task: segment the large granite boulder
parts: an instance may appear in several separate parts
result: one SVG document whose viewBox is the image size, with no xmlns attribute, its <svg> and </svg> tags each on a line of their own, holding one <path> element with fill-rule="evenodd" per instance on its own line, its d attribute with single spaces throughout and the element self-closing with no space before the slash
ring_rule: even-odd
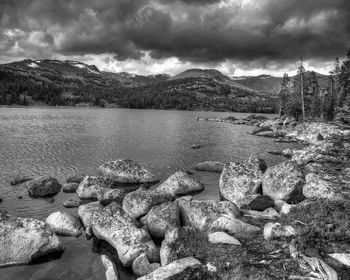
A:
<svg viewBox="0 0 350 280">
<path fill-rule="evenodd" d="M 155 175 L 142 166 L 128 159 L 117 159 L 119 160 L 111 161 L 107 162 L 99 167 L 99 171 L 105 176 L 111 177 L 114 181 L 121 183 L 152 183 L 160 181 Z"/>
<path fill-rule="evenodd" d="M 64 247 L 58 238 L 45 224 L 45 223 L 36 219 L 15 217 L 0 211 L 0 267 L 5 266 L 14 265 L 27 264 L 43 256 L 57 252 L 63 251 Z"/>
<path fill-rule="evenodd" d="M 228 201 L 198 200 L 194 200 L 192 197 L 188 196 L 177 199 L 177 201 L 180 208 L 181 216 L 183 222 L 186 226 L 190 226 L 196 229 L 201 230 L 207 230 L 211 228 L 213 222 L 222 216 L 226 215 L 230 217 L 235 218 L 240 216 L 240 211 L 234 203 Z"/>
<path fill-rule="evenodd" d="M 220 195 L 223 200 L 227 200 L 235 203 L 239 207 L 246 203 L 247 197 L 251 195 L 258 194 L 261 190 L 261 180 L 263 173 L 266 169 L 266 163 L 262 160 L 255 157 L 250 157 L 247 161 L 240 163 L 236 163 L 232 162 L 228 164 L 226 164 L 220 177 L 219 183 L 220 191 Z"/>
<path fill-rule="evenodd" d="M 37 197 L 43 197 L 47 196 L 54 195 L 60 192 L 62 186 L 58 182 L 55 178 L 46 176 L 43 176 L 35 178 L 27 183 L 27 189 L 30 196 Z"/>
<path fill-rule="evenodd" d="M 126 266 L 131 266 L 133 262 L 140 254 L 145 253 L 151 262 L 155 262 L 159 260 L 159 255 L 156 246 L 146 231 L 137 227 L 136 226 L 133 221 L 123 210 L 121 206 L 114 202 L 104 207 L 100 203 L 96 202 L 80 206 L 78 212 L 83 222 L 85 227 L 91 227 L 95 236 L 106 241 L 115 248 L 122 263 Z"/>
<path fill-rule="evenodd" d="M 178 204 L 175 202 L 168 202 L 155 206 L 154 205 L 145 217 L 141 218 L 141 223 L 146 226 L 149 232 L 152 237 L 157 239 L 164 238 L 166 232 L 169 228 L 180 226 L 180 217 L 179 213 L 180 213 Z"/>
<path fill-rule="evenodd" d="M 138 280 L 180 280 L 178 279 L 185 280 L 199 280 L 214 279 L 209 273 L 205 267 L 201 265 L 200 261 L 196 259 L 191 257 L 181 259 L 177 260 L 166 266 L 161 267 L 149 274 L 145 276 L 138 278 Z"/>
<path fill-rule="evenodd" d="M 263 194 L 268 196 L 275 200 L 282 200 L 286 201 L 295 200 L 300 200 L 302 196 L 302 190 L 305 183 L 303 175 L 300 169 L 296 163 L 291 161 L 287 161 L 279 164 L 275 166 L 268 168 L 263 176 L 262 180 L 262 184 Z"/>
<path fill-rule="evenodd" d="M 114 181 L 107 177 L 101 176 L 85 176 L 83 180 L 81 182 L 76 190 L 77 195 L 82 199 L 97 199 L 98 195 L 98 194 L 103 193 L 110 191 L 113 187 L 114 185 Z"/>
<path fill-rule="evenodd" d="M 80 221 L 77 218 L 70 214 L 58 211 L 59 212 L 55 212 L 48 216 L 45 222 L 51 229 L 54 232 L 58 235 L 67 236 L 79 236 L 81 233 L 80 229 L 81 225 Z"/>
<path fill-rule="evenodd" d="M 195 170 L 202 171 L 214 172 L 221 173 L 223 169 L 224 165 L 224 163 L 217 161 L 204 161 L 206 162 L 201 162 L 195 165 L 194 168 Z"/>
<path fill-rule="evenodd" d="M 177 172 L 171 176 L 164 182 L 161 185 L 156 188 L 160 192 L 168 193 L 174 195 L 185 195 L 194 192 L 202 191 L 204 188 L 203 184 L 197 180 L 190 178 L 188 174 L 186 172 L 181 171 Z"/>
</svg>

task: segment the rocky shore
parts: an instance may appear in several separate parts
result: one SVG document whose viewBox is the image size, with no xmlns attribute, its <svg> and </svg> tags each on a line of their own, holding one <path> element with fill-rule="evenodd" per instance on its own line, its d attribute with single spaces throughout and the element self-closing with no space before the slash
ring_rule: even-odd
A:
<svg viewBox="0 0 350 280">
<path fill-rule="evenodd" d="M 101 261 L 106 269 L 106 280 L 119 279 L 116 260 L 110 257 L 116 255 L 119 261 L 141 280 L 204 279 L 350 279 L 350 131 L 335 125 L 322 123 L 297 124 L 294 119 L 274 120 L 250 119 L 255 128 L 252 134 L 258 135 L 262 133 L 287 141 L 298 141 L 304 144 L 301 150 L 273 151 L 288 156 L 285 161 L 275 166 L 267 166 L 262 158 L 251 157 L 242 162 L 221 163 L 208 161 L 197 164 L 194 168 L 199 172 L 207 171 L 221 173 L 219 183 L 220 200 L 197 200 L 193 195 L 203 190 L 206 186 L 183 171 L 177 172 L 154 188 L 148 188 L 159 180 L 152 172 L 132 161 L 120 159 L 108 162 L 99 167 L 99 176 L 77 174 L 68 178 L 63 187 L 55 178 L 44 176 L 37 178 L 15 178 L 12 184 L 26 184 L 29 196 L 40 197 L 53 196 L 59 192 L 76 192 L 80 200 L 69 199 L 63 203 L 65 207 L 76 207 L 79 219 L 63 211 L 52 213 L 45 222 L 34 219 L 15 217 L 7 213 L 0 213 L 0 266 L 28 264 L 53 254 L 58 258 L 64 249 L 59 236 L 70 236 L 80 238 L 94 238 L 108 243 L 112 254 L 101 254 Z"/>
</svg>

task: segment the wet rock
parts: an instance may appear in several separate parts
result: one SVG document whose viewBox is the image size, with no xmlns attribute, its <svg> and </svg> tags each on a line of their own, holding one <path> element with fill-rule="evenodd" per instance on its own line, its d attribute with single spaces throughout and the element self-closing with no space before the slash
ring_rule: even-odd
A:
<svg viewBox="0 0 350 280">
<path fill-rule="evenodd" d="M 269 131 L 273 131 L 272 127 L 268 126 L 260 126 L 256 128 L 250 133 L 253 135 L 255 135 L 262 132 Z"/>
<path fill-rule="evenodd" d="M 254 135 L 256 135 L 257 136 L 269 138 L 275 138 L 284 137 L 285 135 L 286 134 L 282 131 L 262 131 L 264 132 L 260 132 Z"/>
<path fill-rule="evenodd" d="M 24 175 L 18 175 L 14 177 L 10 182 L 11 185 L 16 185 L 21 184 L 28 181 L 32 180 L 34 178 Z"/>
<path fill-rule="evenodd" d="M 136 226 L 133 221 L 123 210 L 121 206 L 114 202 L 104 207 L 99 202 L 95 202 L 80 206 L 78 211 L 79 215 L 83 222 L 85 227 L 91 226 L 93 230 L 94 235 L 98 238 L 106 241 L 117 250 L 119 258 L 124 266 L 131 266 L 133 261 L 141 254 L 145 253 L 150 261 L 155 262 L 159 260 L 159 256 L 158 251 L 154 243 L 146 231 L 137 227 Z"/>
<path fill-rule="evenodd" d="M 333 253 L 328 255 L 330 256 L 330 257 L 337 260 L 338 261 L 346 266 L 350 267 L 350 254 L 348 253 Z"/>
<path fill-rule="evenodd" d="M 216 232 L 212 233 L 209 233 L 208 236 L 208 241 L 211 243 L 227 244 L 234 245 L 241 245 L 240 241 L 224 232 Z"/>
<path fill-rule="evenodd" d="M 106 191 L 101 191 L 97 193 L 97 198 L 99 202 L 103 205 L 107 205 L 113 202 L 117 202 L 118 204 L 122 204 L 124 198 L 129 191 L 128 191 L 124 189 L 114 189 Z"/>
<path fill-rule="evenodd" d="M 195 200 L 191 197 L 187 196 L 178 199 L 177 201 L 180 208 L 181 215 L 183 223 L 187 226 L 190 226 L 196 229 L 201 230 L 206 230 L 210 229 L 213 223 L 219 218 L 225 215 L 232 218 L 239 217 L 240 215 L 240 211 L 234 203 L 227 201 L 218 201 L 208 200 L 204 201 L 200 200 Z"/>
<path fill-rule="evenodd" d="M 158 191 L 174 195 L 184 195 L 188 194 L 192 192 L 202 191 L 204 188 L 203 184 L 201 183 L 197 180 L 190 178 L 188 174 L 184 172 L 180 171 L 178 172 L 177 172 L 171 176 L 164 182 L 159 186 L 157 188 Z"/>
<path fill-rule="evenodd" d="M 268 240 L 276 239 L 286 237 L 292 237 L 297 235 L 297 231 L 291 226 L 286 226 L 282 225 L 279 223 L 267 223 L 266 225 L 265 223 L 263 234 L 265 239 Z"/>
<path fill-rule="evenodd" d="M 69 193 L 73 193 L 76 192 L 77 187 L 78 189 L 79 184 L 74 182 L 70 183 L 68 183 L 64 184 L 62 188 L 63 192 Z"/>
<path fill-rule="evenodd" d="M 247 197 L 251 195 L 258 194 L 261 189 L 261 179 L 264 172 L 266 168 L 266 163 L 262 160 L 258 158 L 252 157 L 246 161 L 241 163 L 232 163 L 226 164 L 221 174 L 219 182 L 220 192 L 222 199 L 230 201 L 235 203 L 239 208 L 244 204 Z"/>
<path fill-rule="evenodd" d="M 141 224 L 146 225 L 149 232 L 152 237 L 157 239 L 164 238 L 166 232 L 169 228 L 180 226 L 180 222 L 179 207 L 177 203 L 168 202 L 155 206 L 153 206 L 151 210 L 147 213 L 148 214 L 141 219 Z"/>
<path fill-rule="evenodd" d="M 32 180 L 27 183 L 27 189 L 30 196 L 37 197 L 43 197 L 47 196 L 54 195 L 60 192 L 61 188 L 61 186 L 55 178 L 46 176 L 42 176 Z"/>
<path fill-rule="evenodd" d="M 75 208 L 80 206 L 81 202 L 80 200 L 74 199 L 68 199 L 63 202 L 63 206 L 67 208 Z"/>
<path fill-rule="evenodd" d="M 106 270 L 105 274 L 106 280 L 119 280 L 119 274 L 117 269 L 112 259 L 108 256 L 103 254 L 102 256 L 101 254 L 101 261 Z"/>
<path fill-rule="evenodd" d="M 104 193 L 110 191 L 113 186 L 114 188 L 114 181 L 109 178 L 102 176 L 85 176 L 85 177 L 79 185 L 76 191 L 76 192 L 81 199 L 97 199 L 98 195 L 99 194 Z"/>
<path fill-rule="evenodd" d="M 111 177 L 114 181 L 121 183 L 152 183 L 160 181 L 156 176 L 142 166 L 128 159 L 120 159 L 115 161 L 110 161 L 106 163 L 99 167 L 99 171 L 105 176 Z"/>
<path fill-rule="evenodd" d="M 15 217 L 0 211 L 0 267 L 3 266 L 27 264 L 39 258 L 56 252 L 60 252 L 65 249 L 55 233 L 49 230 L 45 223 L 36 219 Z"/>
<path fill-rule="evenodd" d="M 266 209 L 274 206 L 274 202 L 269 196 L 265 195 L 257 195 L 249 204 L 250 209 L 253 210 L 259 211 L 263 211 Z"/>
<path fill-rule="evenodd" d="M 183 279 L 181 280 L 200 279 L 214 279 L 210 277 L 207 270 L 205 269 L 197 259 L 190 257 L 182 259 L 177 260 L 166 266 L 160 268 L 152 272 L 151 274 L 138 278 L 138 280 L 176 280 Z"/>
<path fill-rule="evenodd" d="M 143 253 L 134 260 L 132 265 L 132 269 L 135 274 L 139 276 L 142 276 L 147 275 L 151 273 L 157 269 L 160 268 L 160 264 L 158 263 L 150 263 L 146 255 L 146 254 Z"/>
<path fill-rule="evenodd" d="M 66 181 L 68 183 L 77 183 L 79 184 L 84 178 L 86 176 L 80 173 L 75 173 L 77 174 L 73 174 L 68 177 Z"/>
<path fill-rule="evenodd" d="M 295 199 L 300 199 L 303 187 L 305 183 L 302 172 L 296 163 L 290 161 L 286 161 L 275 166 L 268 168 L 263 176 L 262 180 L 262 184 L 263 194 L 269 196 L 275 200 L 280 200 L 289 201 Z"/>
<path fill-rule="evenodd" d="M 67 236 L 77 236 L 81 235 L 80 227 L 81 227 L 80 221 L 77 218 L 70 214 L 58 211 L 59 212 L 55 212 L 48 216 L 45 222 L 51 229 L 54 232 L 58 235 Z"/>
<path fill-rule="evenodd" d="M 222 162 L 216 161 L 204 161 L 206 162 L 201 162 L 194 166 L 194 169 L 199 171 L 203 171 L 214 172 L 221 173 L 223 169 L 224 165 Z"/>
</svg>

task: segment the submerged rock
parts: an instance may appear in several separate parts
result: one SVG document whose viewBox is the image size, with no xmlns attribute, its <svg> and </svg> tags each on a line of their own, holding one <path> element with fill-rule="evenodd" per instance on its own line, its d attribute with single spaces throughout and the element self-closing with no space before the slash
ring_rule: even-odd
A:
<svg viewBox="0 0 350 280">
<path fill-rule="evenodd" d="M 207 271 L 196 258 L 188 257 L 186 258 L 177 260 L 166 266 L 161 267 L 149 274 L 145 276 L 138 278 L 138 280 L 179 280 L 179 279 L 183 280 L 208 279 L 212 279 Z"/>
<path fill-rule="evenodd" d="M 37 197 L 43 197 L 47 196 L 54 195 L 60 192 L 61 188 L 61 186 L 55 178 L 46 176 L 42 176 L 32 180 L 27 183 L 27 189 L 30 196 Z"/>
<path fill-rule="evenodd" d="M 179 213 L 180 213 L 178 204 L 174 202 L 168 202 L 155 206 L 153 206 L 151 210 L 147 213 L 148 214 L 141 219 L 141 224 L 146 225 L 149 232 L 152 237 L 159 239 L 164 237 L 167 230 L 173 227 L 180 226 L 180 217 Z"/>
<path fill-rule="evenodd" d="M 263 173 L 266 169 L 266 163 L 262 160 L 258 158 L 252 157 L 246 161 L 242 163 L 232 163 L 226 164 L 221 174 L 219 182 L 220 192 L 222 199 L 230 201 L 235 203 L 239 207 L 246 203 L 247 196 L 258 194 L 261 190 L 261 180 Z"/>
<path fill-rule="evenodd" d="M 59 212 L 55 212 L 48 216 L 45 222 L 51 229 L 54 232 L 58 235 L 67 236 L 77 236 L 81 235 L 80 227 L 81 227 L 80 221 L 77 218 L 70 214 L 58 211 Z"/>
<path fill-rule="evenodd" d="M 190 178 L 188 174 L 184 172 L 180 171 L 178 172 L 177 172 L 171 176 L 156 189 L 160 192 L 168 193 L 174 195 L 183 195 L 188 194 L 192 192 L 202 191 L 204 188 L 203 184 L 197 180 Z"/>
<path fill-rule="evenodd" d="M 120 159 L 115 161 L 110 161 L 106 163 L 99 167 L 99 171 L 105 176 L 111 177 L 115 181 L 121 183 L 152 183 L 160 181 L 156 176 L 142 166 L 128 159 Z"/>
<path fill-rule="evenodd" d="M 216 232 L 212 233 L 209 233 L 208 236 L 208 241 L 211 243 L 225 244 L 236 245 L 241 245 L 240 241 L 224 232 Z"/>
<path fill-rule="evenodd" d="M 295 199 L 299 201 L 301 196 L 303 187 L 305 183 L 303 175 L 300 169 L 296 163 L 291 161 L 286 161 L 274 166 L 267 169 L 262 179 L 262 184 L 263 194 L 268 196 L 275 200 L 282 200 L 287 201 Z"/>
<path fill-rule="evenodd" d="M 81 201 L 76 199 L 68 199 L 63 202 L 63 206 L 67 208 L 72 208 L 79 207 L 81 203 Z"/>
<path fill-rule="evenodd" d="M 216 172 L 221 173 L 223 169 L 224 165 L 224 163 L 217 161 L 204 161 L 206 162 L 201 162 L 194 166 L 194 169 L 200 171 Z"/>
<path fill-rule="evenodd" d="M 68 183 L 64 184 L 62 188 L 63 192 L 69 193 L 73 193 L 76 192 L 77 187 L 78 189 L 79 184 L 74 182 L 70 183 Z"/>
<path fill-rule="evenodd" d="M 78 212 L 83 222 L 85 227 L 91 226 L 94 234 L 98 238 L 106 241 L 117 250 L 119 258 L 124 266 L 131 266 L 133 261 L 141 254 L 145 253 L 150 261 L 155 262 L 159 260 L 159 257 L 157 249 L 154 243 L 146 231 L 137 227 L 136 226 L 133 221 L 123 210 L 121 206 L 114 202 L 105 207 L 103 207 L 99 202 L 95 202 L 80 206 Z"/>
<path fill-rule="evenodd" d="M 77 174 L 73 174 L 68 177 L 66 181 L 68 183 L 78 183 L 78 184 L 83 180 L 85 176 L 84 175 L 80 173 L 75 173 Z"/>
<path fill-rule="evenodd" d="M 182 220 L 186 226 L 190 226 L 196 229 L 201 230 L 207 230 L 211 228 L 213 222 L 219 218 L 224 215 L 234 218 L 240 216 L 240 211 L 234 203 L 228 201 L 198 200 L 194 200 L 192 197 L 188 196 L 177 199 L 177 201 L 180 208 Z"/>
<path fill-rule="evenodd" d="M 34 178 L 24 175 L 18 175 L 14 177 L 10 182 L 11 185 L 16 185 L 21 184 L 28 181 L 32 180 Z"/>
<path fill-rule="evenodd" d="M 58 238 L 56 234 L 49 230 L 45 223 L 36 219 L 28 218 L 22 218 L 16 217 L 0 212 L 0 267 L 3 266 L 27 264 L 41 257 L 57 252 L 63 251 L 64 247 Z"/>
</svg>

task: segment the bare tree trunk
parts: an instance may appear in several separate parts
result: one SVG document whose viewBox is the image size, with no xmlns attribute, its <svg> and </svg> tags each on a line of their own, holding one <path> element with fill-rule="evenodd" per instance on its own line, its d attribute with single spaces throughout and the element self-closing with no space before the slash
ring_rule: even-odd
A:
<svg viewBox="0 0 350 280">
<path fill-rule="evenodd" d="M 301 98 L 302 114 L 302 119 L 304 123 L 305 119 L 305 110 L 304 99 L 303 82 L 303 76 L 302 74 L 303 70 L 302 65 L 303 67 L 302 63 L 302 59 L 301 57 L 301 61 L 300 76 L 300 86 Z"/>
</svg>

